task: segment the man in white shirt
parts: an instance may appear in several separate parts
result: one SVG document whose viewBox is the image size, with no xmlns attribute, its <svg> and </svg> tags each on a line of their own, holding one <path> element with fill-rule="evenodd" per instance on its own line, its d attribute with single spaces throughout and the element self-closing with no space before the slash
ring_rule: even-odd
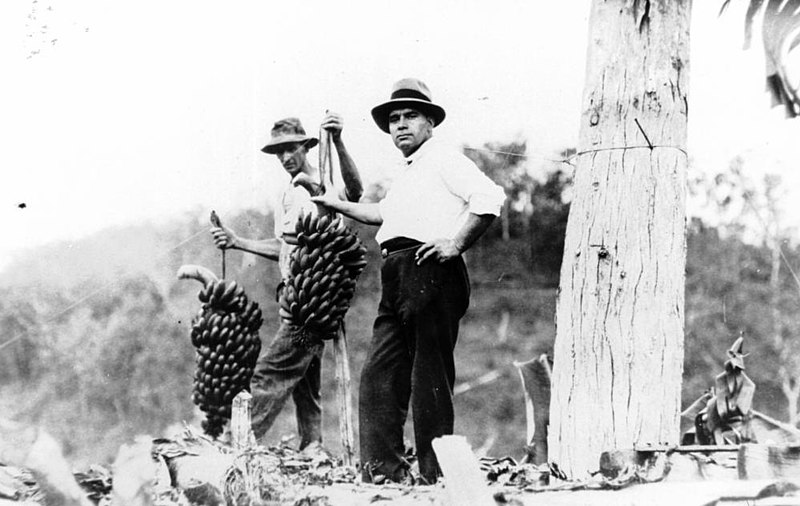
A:
<svg viewBox="0 0 800 506">
<path fill-rule="evenodd" d="M 318 448 L 321 442 L 321 361 L 323 346 L 321 341 L 309 347 L 295 345 L 294 337 L 298 329 L 281 320 L 279 328 L 271 344 L 259 357 L 251 383 L 251 391 L 253 396 L 252 425 L 255 436 L 262 441 L 291 394 L 295 403 L 298 428 L 300 438 L 299 449 L 311 452 Z M 318 169 L 307 161 L 307 152 L 319 142 L 316 138 L 307 136 L 298 118 L 286 118 L 275 122 L 271 132 L 271 139 L 261 151 L 276 156 L 292 180 L 282 191 L 275 212 L 274 238 L 255 240 L 240 237 L 227 227 L 214 227 L 210 230 L 219 249 L 231 248 L 249 252 L 277 262 L 283 280 L 290 278 L 290 256 L 295 246 L 286 242 L 285 238 L 294 234 L 299 213 L 317 213 L 316 205 L 312 203 L 309 189 L 313 190 L 314 182 L 320 180 Z M 341 138 L 343 120 L 337 113 L 327 113 L 320 126 L 331 133 L 332 143 L 336 147 L 345 188 L 344 198 L 354 201 L 359 200 L 363 191 L 359 174 Z"/>
<path fill-rule="evenodd" d="M 467 271 L 461 256 L 488 227 L 499 212 L 505 197 L 504 191 L 481 172 L 475 164 L 457 150 L 448 149 L 433 140 L 433 131 L 445 118 L 444 108 L 432 102 L 428 87 L 417 79 L 403 79 L 395 84 L 389 100 L 372 109 L 372 116 L 380 129 L 389 134 L 404 157 L 403 167 L 382 201 L 376 204 L 360 204 L 341 201 L 333 193 L 311 199 L 362 222 L 381 226 L 376 236 L 384 259 L 382 267 L 382 294 L 370 349 L 361 375 L 359 406 L 360 453 L 363 482 L 375 482 L 384 479 L 401 482 L 407 480 L 409 464 L 404 457 L 403 430 L 410 401 L 412 407 L 416 449 L 421 478 L 431 484 L 442 474 L 430 443 L 434 438 L 452 433 L 454 420 L 452 397 L 455 374 L 453 352 L 457 338 L 459 322 L 468 307 L 470 289 Z"/>
</svg>

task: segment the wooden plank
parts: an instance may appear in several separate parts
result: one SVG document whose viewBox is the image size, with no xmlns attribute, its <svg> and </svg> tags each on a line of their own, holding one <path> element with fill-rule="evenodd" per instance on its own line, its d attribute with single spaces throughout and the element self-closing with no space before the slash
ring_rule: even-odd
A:
<svg viewBox="0 0 800 506">
<path fill-rule="evenodd" d="M 349 361 L 347 350 L 346 336 L 343 327 L 333 340 L 333 344 L 335 360 L 335 375 L 337 387 L 337 395 L 339 407 L 339 420 L 340 434 L 343 450 L 343 461 L 345 465 L 353 465 L 354 448 L 354 444 L 351 391 L 351 385 Z"/>
<path fill-rule="evenodd" d="M 698 453 L 721 452 L 738 452 L 739 449 L 739 445 L 685 445 L 676 447 L 669 451 L 677 453 Z"/>
<path fill-rule="evenodd" d="M 432 444 L 444 477 L 446 506 L 461 506 L 465 505 L 480 506 L 492 506 L 496 504 L 486 484 L 485 478 L 481 472 L 478 460 L 463 436 L 448 435 L 434 439 Z"/>
<path fill-rule="evenodd" d="M 633 450 L 640 451 L 679 453 L 699 453 L 722 452 L 738 452 L 739 448 L 739 445 L 683 445 L 679 446 L 661 445 L 635 445 Z"/>
</svg>

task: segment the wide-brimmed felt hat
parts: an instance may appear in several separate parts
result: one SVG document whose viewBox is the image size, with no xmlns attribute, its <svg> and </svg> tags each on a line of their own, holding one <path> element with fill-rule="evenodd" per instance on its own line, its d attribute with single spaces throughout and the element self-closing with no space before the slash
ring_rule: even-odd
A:
<svg viewBox="0 0 800 506">
<path fill-rule="evenodd" d="M 415 109 L 432 118 L 434 122 L 434 127 L 440 125 L 445 118 L 446 114 L 444 108 L 432 102 L 432 96 L 427 86 L 421 80 L 414 78 L 405 78 L 400 80 L 393 85 L 390 100 L 373 108 L 371 112 L 373 119 L 382 131 L 389 133 L 389 115 L 391 111 L 400 108 L 410 108 Z"/>
<path fill-rule="evenodd" d="M 317 138 L 307 136 L 299 118 L 290 117 L 276 121 L 271 131 L 271 140 L 260 150 L 266 153 L 273 154 L 278 152 L 278 146 L 291 143 L 299 143 L 304 145 L 307 149 L 311 149 L 319 143 Z"/>
</svg>

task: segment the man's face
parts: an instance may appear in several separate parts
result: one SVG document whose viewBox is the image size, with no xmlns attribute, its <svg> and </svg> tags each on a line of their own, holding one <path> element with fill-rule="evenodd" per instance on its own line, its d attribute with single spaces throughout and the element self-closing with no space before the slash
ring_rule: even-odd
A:
<svg viewBox="0 0 800 506">
<path fill-rule="evenodd" d="M 433 120 L 424 115 L 418 110 L 410 108 L 402 108 L 391 111 L 389 115 L 389 131 L 396 147 L 407 157 L 413 153 L 426 141 L 432 136 L 433 126 Z"/>
<path fill-rule="evenodd" d="M 289 143 L 277 145 L 275 154 L 283 166 L 286 171 L 292 178 L 302 171 L 306 164 L 306 149 L 301 143 Z"/>
</svg>

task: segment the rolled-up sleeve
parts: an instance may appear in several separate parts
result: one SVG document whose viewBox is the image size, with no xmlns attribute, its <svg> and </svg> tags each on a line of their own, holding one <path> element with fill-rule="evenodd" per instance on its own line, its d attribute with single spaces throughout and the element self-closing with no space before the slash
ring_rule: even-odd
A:
<svg viewBox="0 0 800 506">
<path fill-rule="evenodd" d="M 478 215 L 490 214 L 497 217 L 506 198 L 505 191 L 488 177 L 466 156 L 460 155 L 458 159 L 439 165 L 443 180 L 449 191 L 463 199 L 466 203 L 469 212 Z"/>
<path fill-rule="evenodd" d="M 492 183 L 495 186 L 486 189 L 491 191 L 483 193 L 476 193 L 472 194 L 468 202 L 468 208 L 469 212 L 477 215 L 490 214 L 498 217 L 505 199 L 505 194 L 502 188 Z"/>
</svg>

